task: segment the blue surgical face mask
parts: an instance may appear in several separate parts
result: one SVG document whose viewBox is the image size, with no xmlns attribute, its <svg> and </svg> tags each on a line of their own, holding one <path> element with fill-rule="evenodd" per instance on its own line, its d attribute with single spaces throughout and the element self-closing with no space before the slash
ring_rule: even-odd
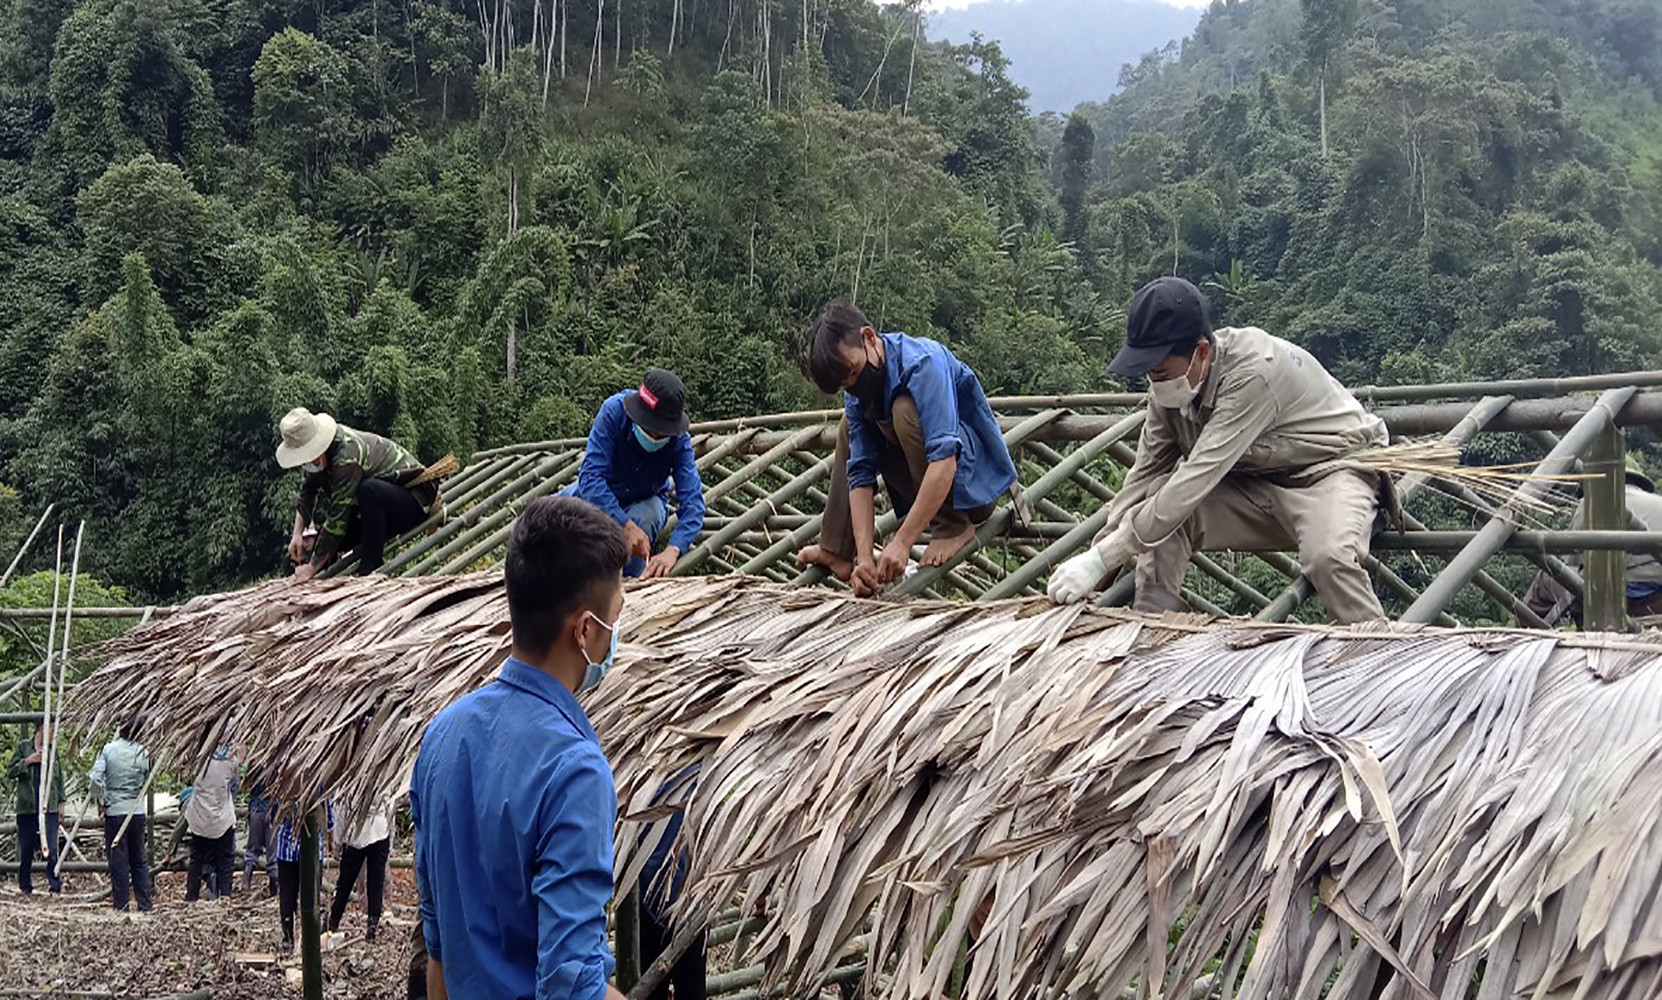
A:
<svg viewBox="0 0 1662 1000">
<path fill-rule="evenodd" d="M 617 621 L 609 625 L 590 612 L 585 612 L 597 623 L 610 631 L 610 641 L 608 651 L 601 662 L 587 662 L 585 676 L 579 688 L 579 692 L 587 692 L 597 687 L 613 665 L 618 645 Z"/>
<path fill-rule="evenodd" d="M 654 438 L 645 433 L 639 425 L 632 425 L 635 438 L 642 449 L 648 452 L 655 452 L 666 446 L 669 442 L 670 438 Z"/>
</svg>

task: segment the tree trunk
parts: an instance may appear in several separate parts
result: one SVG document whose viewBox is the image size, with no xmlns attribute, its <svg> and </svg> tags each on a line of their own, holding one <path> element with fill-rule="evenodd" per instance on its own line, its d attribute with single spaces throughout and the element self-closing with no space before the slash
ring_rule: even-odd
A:
<svg viewBox="0 0 1662 1000">
<path fill-rule="evenodd" d="M 903 103 L 903 116 L 909 114 L 910 97 L 915 76 L 915 69 L 917 50 L 921 34 L 921 7 L 914 8 L 914 33 L 912 41 L 912 49 L 909 62 L 906 91 Z"/>
<path fill-rule="evenodd" d="M 549 21 L 549 30 L 544 40 L 542 92 L 541 96 L 542 104 L 545 109 L 548 101 L 553 67 L 553 59 L 556 42 L 556 21 L 558 14 L 558 0 L 550 0 Z M 533 0 L 539 4 L 541 0 Z"/>
<path fill-rule="evenodd" d="M 1326 111 L 1325 88 L 1325 78 L 1327 74 L 1327 63 L 1325 58 L 1319 79 L 1319 121 L 1321 156 L 1326 160 L 1329 155 L 1329 147 Z"/>
<path fill-rule="evenodd" d="M 601 65 L 604 36 L 604 6 L 605 0 L 596 0 L 597 6 L 597 15 L 596 26 L 587 82 L 585 88 L 584 108 L 589 105 L 594 79 Z"/>
<path fill-rule="evenodd" d="M 622 0 L 616 0 L 614 7 L 614 74 L 620 69 L 621 63 L 622 35 Z"/>
</svg>

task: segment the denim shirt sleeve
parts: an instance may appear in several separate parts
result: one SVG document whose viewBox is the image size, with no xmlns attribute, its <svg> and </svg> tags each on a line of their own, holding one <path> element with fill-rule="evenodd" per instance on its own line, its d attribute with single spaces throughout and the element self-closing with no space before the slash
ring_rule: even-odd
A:
<svg viewBox="0 0 1662 1000">
<path fill-rule="evenodd" d="M 958 404 L 953 373 L 943 350 L 925 352 L 904 378 L 904 383 L 918 410 L 925 448 L 925 456 L 929 463 L 957 457 L 961 446 Z"/>
<path fill-rule="evenodd" d="M 877 480 L 877 456 L 880 450 L 879 437 L 881 432 L 864 417 L 858 401 L 852 394 L 845 392 L 845 415 L 849 428 L 848 488 L 852 490 L 864 487 L 874 487 Z"/>
<path fill-rule="evenodd" d="M 629 433 L 629 420 L 623 408 L 621 398 L 614 396 L 602 405 L 592 426 L 578 478 L 577 496 L 600 508 L 620 524 L 627 522 L 627 516 L 609 482 L 612 459 L 619 442 L 620 435 Z"/>
<path fill-rule="evenodd" d="M 684 554 L 691 548 L 703 524 L 706 509 L 703 497 L 703 486 L 697 467 L 690 436 L 683 432 L 669 447 L 676 449 L 675 465 L 673 470 L 677 499 L 677 526 L 668 543 Z"/>
<path fill-rule="evenodd" d="M 607 763 L 598 746 L 590 744 L 568 751 L 554 770 L 544 794 L 532 884 L 538 915 L 536 989 L 537 1000 L 602 1000 L 615 963 L 608 944 L 606 907 L 613 893 L 613 831 L 617 808 L 615 786 Z"/>
<path fill-rule="evenodd" d="M 427 851 L 422 850 L 425 845 L 421 832 L 423 811 L 420 791 L 425 762 L 423 756 L 419 756 L 409 792 L 409 808 L 416 839 L 415 864 L 420 919 L 422 924 L 426 951 L 431 958 L 442 963 L 443 950 L 436 906 L 429 886 L 434 884 Z"/>
</svg>

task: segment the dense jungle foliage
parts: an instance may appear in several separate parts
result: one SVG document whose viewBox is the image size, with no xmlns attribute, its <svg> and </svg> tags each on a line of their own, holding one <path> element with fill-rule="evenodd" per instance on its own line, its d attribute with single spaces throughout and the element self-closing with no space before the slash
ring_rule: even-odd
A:
<svg viewBox="0 0 1662 1000">
<path fill-rule="evenodd" d="M 1655 365 L 1662 295 L 1662 12 L 1652 0 L 1216 0 L 1190 39 L 1124 68 L 1121 94 L 1067 117 L 1032 117 L 995 41 L 931 44 L 920 8 L 849 0 L 548 0 L 5 0 L 0 41 L 0 533 L 11 547 L 47 501 L 89 521 L 86 568 L 135 596 L 162 598 L 245 582 L 278 566 L 295 483 L 271 461 L 276 416 L 302 404 L 401 439 L 427 458 L 506 442 L 581 434 L 597 402 L 655 363 L 682 373 L 701 419 L 825 405 L 795 367 L 793 340 L 825 298 L 852 293 L 881 326 L 942 339 L 979 370 L 991 394 L 1098 389 L 1132 289 L 1172 270 L 1206 286 L 1225 320 L 1256 323 L 1306 344 L 1348 381 L 1392 381 L 1583 372 Z"/>
</svg>

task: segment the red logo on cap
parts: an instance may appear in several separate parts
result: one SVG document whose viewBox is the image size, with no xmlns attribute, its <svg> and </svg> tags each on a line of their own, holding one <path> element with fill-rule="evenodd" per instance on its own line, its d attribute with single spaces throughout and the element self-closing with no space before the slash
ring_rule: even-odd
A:
<svg viewBox="0 0 1662 1000">
<path fill-rule="evenodd" d="M 638 388 L 638 393 L 640 397 L 647 405 L 651 409 L 655 410 L 659 402 L 658 398 L 644 383 Z"/>
</svg>

